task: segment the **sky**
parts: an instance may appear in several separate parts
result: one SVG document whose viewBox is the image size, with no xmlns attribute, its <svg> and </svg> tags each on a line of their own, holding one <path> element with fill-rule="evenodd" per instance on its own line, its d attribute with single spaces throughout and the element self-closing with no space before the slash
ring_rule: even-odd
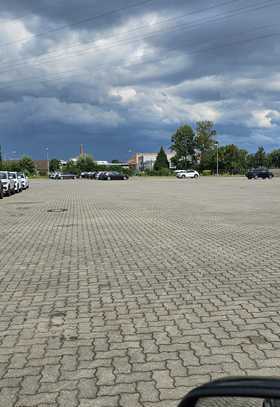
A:
<svg viewBox="0 0 280 407">
<path fill-rule="evenodd" d="M 0 142 L 5 159 L 16 159 L 25 154 L 30 155 L 35 159 L 54 158 L 67 159 L 78 155 L 80 143 L 97 160 L 126 159 L 137 151 L 158 151 L 161 146 L 168 148 L 172 134 L 184 123 L 195 127 L 198 120 L 210 120 L 214 122 L 220 144 L 234 143 L 253 153 L 261 144 L 269 151 L 280 146 L 280 55 L 279 0 L 77 0 L 0 0 Z"/>
</svg>

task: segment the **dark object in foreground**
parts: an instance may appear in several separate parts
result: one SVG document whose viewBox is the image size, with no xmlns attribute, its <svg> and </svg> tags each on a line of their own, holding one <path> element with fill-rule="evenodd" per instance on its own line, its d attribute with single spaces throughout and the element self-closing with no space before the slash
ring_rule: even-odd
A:
<svg viewBox="0 0 280 407">
<path fill-rule="evenodd" d="M 98 179 L 101 180 L 127 180 L 129 177 L 126 175 L 122 174 L 118 172 L 107 172 L 100 174 L 100 175 Z"/>
<path fill-rule="evenodd" d="M 196 388 L 186 395 L 182 401 L 180 402 L 178 407 L 261 407 L 280 407 L 280 379 L 265 377 L 247 377 L 237 377 L 221 379 L 211 382 Z"/>
<path fill-rule="evenodd" d="M 248 179 L 255 179 L 259 178 L 266 179 L 270 179 L 274 177 L 273 173 L 266 168 L 258 168 L 256 169 L 252 169 L 248 171 L 246 175 Z"/>
</svg>

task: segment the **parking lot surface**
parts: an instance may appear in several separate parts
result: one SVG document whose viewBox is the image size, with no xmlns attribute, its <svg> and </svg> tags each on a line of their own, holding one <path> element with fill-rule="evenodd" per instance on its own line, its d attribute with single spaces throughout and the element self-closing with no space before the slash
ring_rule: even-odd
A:
<svg viewBox="0 0 280 407">
<path fill-rule="evenodd" d="M 114 182 L 82 180 L 56 181 L 32 181 L 30 190 L 3 200 L 0 204 L 0 276 L 1 280 L 0 321 L 0 406 L 137 407 L 175 407 L 182 396 L 193 387 L 209 380 L 228 375 L 280 375 L 280 249 L 280 218 L 279 214 L 280 178 L 269 181 L 249 181 L 244 178 L 205 178 L 196 181 L 169 179 L 134 179 Z"/>
</svg>

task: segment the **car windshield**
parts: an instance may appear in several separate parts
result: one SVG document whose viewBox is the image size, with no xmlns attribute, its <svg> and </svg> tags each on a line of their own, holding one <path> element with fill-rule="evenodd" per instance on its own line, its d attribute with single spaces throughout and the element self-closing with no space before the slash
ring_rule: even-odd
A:
<svg viewBox="0 0 280 407">
<path fill-rule="evenodd" d="M 0 173 L 0 179 L 7 179 L 8 178 L 6 173 Z"/>
</svg>

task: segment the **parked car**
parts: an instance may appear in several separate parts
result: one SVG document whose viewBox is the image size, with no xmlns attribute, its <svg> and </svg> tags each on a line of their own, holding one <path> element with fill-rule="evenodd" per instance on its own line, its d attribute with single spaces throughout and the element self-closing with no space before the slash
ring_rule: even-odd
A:
<svg viewBox="0 0 280 407">
<path fill-rule="evenodd" d="M 95 171 L 91 172 L 82 172 L 81 174 L 81 178 L 91 179 L 95 179 L 95 176 L 97 172 Z"/>
<path fill-rule="evenodd" d="M 265 179 L 269 179 L 273 178 L 274 174 L 269 170 L 266 168 L 258 168 L 256 169 L 252 169 L 248 171 L 246 175 L 248 179 L 256 179 L 260 178 Z"/>
<path fill-rule="evenodd" d="M 69 179 L 76 179 L 76 175 L 71 173 L 67 173 L 63 174 L 65 173 L 56 172 L 56 173 L 51 174 L 50 178 L 58 180 Z"/>
<path fill-rule="evenodd" d="M 19 179 L 18 178 L 18 173 L 13 171 L 12 172 L 8 172 L 9 177 L 13 178 L 15 183 L 15 192 L 17 192 L 17 193 L 22 191 L 22 185 Z"/>
<path fill-rule="evenodd" d="M 127 180 L 128 178 L 128 176 L 124 174 L 122 174 L 118 172 L 112 171 L 114 172 L 106 172 L 100 175 L 99 178 L 101 180 Z"/>
<path fill-rule="evenodd" d="M 61 179 L 75 179 L 78 177 L 74 174 L 70 173 L 65 173 L 67 174 L 61 174 L 60 180 Z"/>
<path fill-rule="evenodd" d="M 176 177 L 180 179 L 187 178 L 193 178 L 195 179 L 199 177 L 199 173 L 195 170 L 189 169 L 191 170 L 186 170 L 178 172 L 177 171 Z"/>
<path fill-rule="evenodd" d="M 107 173 L 104 171 L 100 171 L 95 174 L 95 179 L 101 179 L 99 178 L 105 174 Z"/>
<path fill-rule="evenodd" d="M 27 176 L 23 173 L 18 173 L 18 179 L 21 184 L 22 188 L 23 190 L 24 188 L 24 190 L 29 188 L 29 180 Z"/>
<path fill-rule="evenodd" d="M 0 184 L 0 199 L 3 199 L 4 195 L 4 187 L 1 181 Z"/>
<path fill-rule="evenodd" d="M 176 175 L 179 173 L 185 172 L 187 170 L 176 170 L 174 171 Z"/>
<path fill-rule="evenodd" d="M 95 171 L 91 172 L 89 172 L 88 175 L 89 175 L 89 179 L 95 179 L 95 176 L 97 172 Z"/>
<path fill-rule="evenodd" d="M 3 186 L 4 192 L 5 195 L 9 196 L 15 193 L 15 182 L 13 178 L 8 175 L 10 174 L 6 171 L 0 171 L 0 179 Z"/>
</svg>

